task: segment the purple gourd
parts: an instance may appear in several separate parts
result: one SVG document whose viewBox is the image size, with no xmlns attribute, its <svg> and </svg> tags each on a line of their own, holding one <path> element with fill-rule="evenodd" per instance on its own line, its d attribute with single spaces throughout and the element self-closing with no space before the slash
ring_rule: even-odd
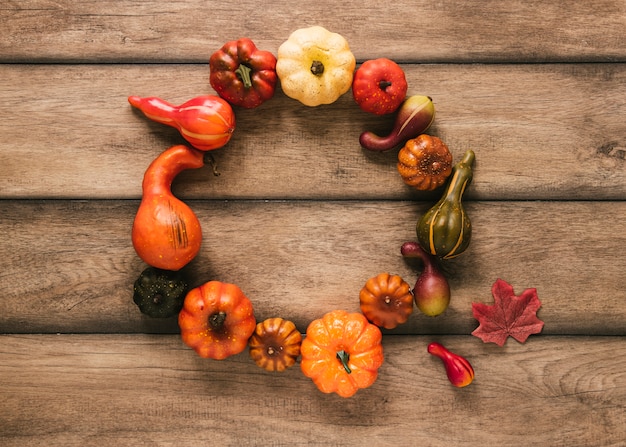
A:
<svg viewBox="0 0 626 447">
<path fill-rule="evenodd" d="M 390 150 L 423 133 L 429 128 L 434 120 L 435 114 L 435 109 L 431 98 L 427 96 L 414 95 L 407 98 L 401 105 L 396 114 L 394 124 L 390 133 L 385 136 L 379 136 L 370 131 L 363 132 L 360 136 L 359 141 L 363 148 L 373 151 L 385 151 Z"/>
</svg>

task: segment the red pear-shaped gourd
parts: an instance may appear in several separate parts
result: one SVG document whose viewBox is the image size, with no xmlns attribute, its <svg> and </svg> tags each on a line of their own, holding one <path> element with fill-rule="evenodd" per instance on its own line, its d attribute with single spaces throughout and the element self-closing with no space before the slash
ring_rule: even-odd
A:
<svg viewBox="0 0 626 447">
<path fill-rule="evenodd" d="M 447 280 L 438 265 L 437 258 L 427 252 L 416 242 L 405 242 L 401 248 L 401 253 L 404 257 L 411 258 L 419 258 L 423 263 L 423 270 L 417 279 L 413 290 L 414 300 L 419 310 L 425 315 L 434 317 L 439 315 L 446 311 L 449 305 L 451 296 L 450 288 Z"/>
<path fill-rule="evenodd" d="M 175 177 L 183 170 L 202 167 L 204 165 L 203 152 L 178 144 L 166 150 L 152 162 L 145 173 L 142 186 L 143 193 L 141 202 L 134 220 L 132 230 L 132 243 L 139 257 L 150 266 L 162 269 L 176 271 L 188 264 L 198 253 L 201 245 L 202 235 L 200 222 L 190 207 L 171 193 L 171 185 Z"/>
<path fill-rule="evenodd" d="M 435 342 L 429 344 L 427 349 L 429 353 L 441 359 L 444 364 L 449 381 L 456 387 L 464 387 L 468 385 L 473 381 L 475 373 L 470 363 L 463 357 L 457 354 L 451 352 L 442 345 Z"/>
<path fill-rule="evenodd" d="M 235 115 L 229 103 L 218 96 L 210 95 L 206 95 L 193 98 L 178 107 L 156 97 L 150 97 L 142 98 L 138 96 L 130 96 L 128 100 L 130 104 L 143 112 L 145 116 L 154 121 L 176 128 L 187 141 L 195 148 L 204 151 L 208 151 L 222 147 L 230 140 L 235 128 Z"/>
</svg>

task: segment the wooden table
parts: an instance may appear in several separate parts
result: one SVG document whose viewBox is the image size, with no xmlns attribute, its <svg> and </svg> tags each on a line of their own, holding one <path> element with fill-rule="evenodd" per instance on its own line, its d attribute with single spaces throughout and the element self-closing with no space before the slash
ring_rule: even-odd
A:
<svg viewBox="0 0 626 447">
<path fill-rule="evenodd" d="M 1 5 L 0 63 L 0 249 L 2 288 L 0 299 L 0 445 L 5 446 L 341 445 L 406 446 L 623 446 L 626 438 L 626 118 L 626 4 L 621 0 L 531 2 L 491 1 L 302 2 L 132 1 L 9 0 Z M 464 198 L 475 232 L 468 252 L 442 266 L 452 289 L 452 303 L 444 315 L 434 318 L 414 312 L 407 323 L 383 335 L 385 361 L 376 384 L 348 399 L 319 392 L 297 365 L 283 373 L 267 373 L 256 366 L 245 352 L 223 361 L 203 360 L 181 342 L 176 319 L 158 321 L 142 315 L 132 301 L 132 283 L 145 267 L 132 248 L 129 231 L 141 196 L 141 180 L 146 167 L 164 149 L 184 142 L 176 130 L 150 121 L 128 105 L 127 95 L 158 96 L 178 105 L 196 95 L 210 94 L 208 57 L 227 41 L 250 36 L 260 48 L 275 52 L 293 30 L 318 24 L 345 36 L 359 62 L 384 56 L 403 64 L 411 94 L 431 95 L 438 113 L 429 133 L 444 139 L 457 161 L 468 148 L 476 151 L 475 177 Z M 214 152 L 219 178 L 207 167 L 179 175 L 173 193 L 190 204 L 202 222 L 205 240 L 200 254 L 186 269 L 194 286 L 212 279 L 238 284 L 254 303 L 257 321 L 277 315 L 292 320 L 303 333 L 309 322 L 334 309 L 359 311 L 358 294 L 367 279 L 386 270 L 414 282 L 422 267 L 401 257 L 400 244 L 415 239 L 415 222 L 440 194 L 415 191 L 403 183 L 396 170 L 396 150 L 373 154 L 361 148 L 357 138 L 365 129 L 385 133 L 393 121 L 360 111 L 348 93 L 332 105 L 309 108 L 279 92 L 257 110 L 236 109 L 237 129 L 227 146 Z M 500 277 L 517 291 L 535 287 L 543 304 L 538 315 L 546 323 L 542 333 L 521 344 L 510 338 L 503 348 L 473 337 L 472 302 L 492 303 L 491 286 Z M 477 372 L 475 382 L 462 390 L 450 386 L 440 361 L 425 352 L 429 342 L 438 341 L 469 359 Z"/>
</svg>

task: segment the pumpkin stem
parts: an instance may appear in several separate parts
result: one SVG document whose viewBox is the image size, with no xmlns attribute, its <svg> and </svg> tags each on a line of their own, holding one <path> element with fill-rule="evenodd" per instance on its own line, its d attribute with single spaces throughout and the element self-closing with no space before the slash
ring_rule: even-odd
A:
<svg viewBox="0 0 626 447">
<path fill-rule="evenodd" d="M 220 330 L 222 327 L 224 323 L 227 316 L 226 312 L 221 311 L 216 313 L 209 316 L 208 320 L 209 324 L 213 330 Z"/>
<path fill-rule="evenodd" d="M 245 88 L 249 88 L 253 86 L 252 85 L 250 74 L 252 70 L 251 69 L 251 68 L 243 64 L 240 64 L 236 70 L 235 71 L 235 72 L 243 82 Z"/>
<path fill-rule="evenodd" d="M 155 293 L 152 298 L 152 303 L 156 305 L 158 305 L 162 303 L 164 299 L 164 296 L 160 293 Z"/>
<path fill-rule="evenodd" d="M 324 66 L 322 62 L 315 60 L 312 63 L 312 64 L 310 69 L 312 74 L 319 76 L 319 75 L 323 74 L 324 70 Z"/>
<path fill-rule="evenodd" d="M 352 372 L 351 369 L 348 364 L 349 358 L 349 352 L 348 354 L 345 350 L 341 350 L 336 353 L 336 357 L 340 360 L 346 372 L 349 374 Z"/>
</svg>

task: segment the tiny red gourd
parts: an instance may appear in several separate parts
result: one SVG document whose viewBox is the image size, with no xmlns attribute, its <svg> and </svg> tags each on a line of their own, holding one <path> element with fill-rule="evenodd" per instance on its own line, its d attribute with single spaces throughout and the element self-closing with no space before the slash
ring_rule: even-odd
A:
<svg viewBox="0 0 626 447">
<path fill-rule="evenodd" d="M 447 376 L 451 384 L 456 387 L 465 387 L 472 383 L 475 376 L 475 373 L 473 368 L 469 361 L 463 357 L 450 351 L 438 342 L 433 342 L 428 345 L 427 352 L 441 359 L 445 367 Z"/>
</svg>

